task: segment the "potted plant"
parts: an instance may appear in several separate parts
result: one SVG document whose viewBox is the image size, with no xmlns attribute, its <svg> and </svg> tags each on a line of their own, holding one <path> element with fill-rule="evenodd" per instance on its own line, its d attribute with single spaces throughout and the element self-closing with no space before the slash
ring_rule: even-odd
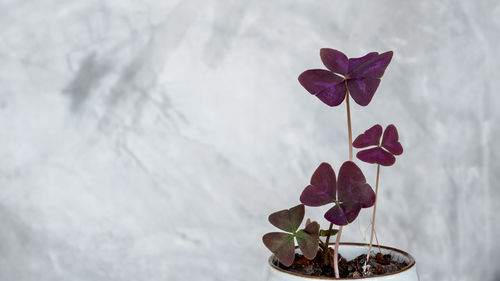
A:
<svg viewBox="0 0 500 281">
<path fill-rule="evenodd" d="M 402 154 L 403 150 L 396 127 L 392 124 L 384 128 L 377 124 L 366 130 L 352 142 L 352 134 L 350 108 L 350 97 L 360 106 L 367 106 L 374 96 L 383 75 L 392 58 L 392 51 L 382 53 L 372 52 L 358 58 L 348 58 L 341 51 L 325 48 L 320 50 L 321 60 L 327 69 L 313 69 L 305 71 L 297 79 L 307 91 L 329 106 L 338 106 L 345 100 L 347 111 L 348 149 L 349 160 L 339 164 L 338 175 L 332 165 L 325 162 L 320 164 L 312 175 L 309 185 L 305 187 L 300 197 L 300 205 L 273 213 L 269 217 L 269 222 L 283 232 L 270 232 L 263 236 L 264 245 L 273 253 L 269 260 L 270 269 L 268 277 L 268 281 L 289 280 L 341 279 L 385 280 L 418 280 L 414 258 L 404 251 L 384 246 L 373 245 L 379 179 L 381 166 L 392 166 L 395 162 L 395 156 Z M 362 208 L 372 208 L 370 244 L 340 243 L 343 227 L 353 222 L 357 217 Z M 332 206 L 324 215 L 329 227 L 322 229 L 318 222 L 307 219 L 302 229 L 301 227 L 305 214 L 305 206 L 312 207 L 322 206 L 328 204 Z M 353 160 L 353 147 L 361 149 L 356 156 L 361 161 L 376 164 L 377 172 L 374 191 L 368 183 L 363 173 Z"/>
</svg>

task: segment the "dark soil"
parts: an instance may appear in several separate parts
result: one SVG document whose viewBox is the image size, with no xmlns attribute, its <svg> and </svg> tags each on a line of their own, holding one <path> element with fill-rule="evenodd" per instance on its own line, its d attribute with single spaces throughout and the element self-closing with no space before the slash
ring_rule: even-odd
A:
<svg viewBox="0 0 500 281">
<path fill-rule="evenodd" d="M 371 256 L 368 262 L 369 268 L 365 275 L 362 268 L 365 262 L 366 254 L 361 255 L 350 261 L 346 261 L 339 253 L 339 274 L 341 278 L 353 278 L 366 277 L 376 275 L 382 275 L 397 272 L 408 266 L 408 263 L 398 260 L 394 260 L 391 255 L 383 255 L 378 252 L 375 256 Z M 275 263 L 278 267 L 288 271 L 304 275 L 314 276 L 335 277 L 333 266 L 327 265 L 324 263 L 322 250 L 319 250 L 317 255 L 313 260 L 309 260 L 300 254 L 295 254 L 295 262 L 288 268 L 277 261 Z M 332 252 L 334 251 L 330 248 Z"/>
</svg>

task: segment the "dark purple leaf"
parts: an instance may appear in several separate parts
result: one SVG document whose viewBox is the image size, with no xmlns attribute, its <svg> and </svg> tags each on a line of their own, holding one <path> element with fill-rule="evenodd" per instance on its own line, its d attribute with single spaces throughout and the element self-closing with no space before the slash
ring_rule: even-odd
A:
<svg viewBox="0 0 500 281">
<path fill-rule="evenodd" d="M 362 65 L 378 56 L 378 52 L 370 52 L 364 56 L 357 58 L 350 58 L 348 61 L 348 72 L 349 74 L 352 73 L 362 66 Z M 355 76 L 349 75 L 349 77 L 353 77 Z"/>
<path fill-rule="evenodd" d="M 338 195 L 339 201 L 343 203 L 343 206 L 350 206 L 353 204 L 360 204 L 362 208 L 366 208 L 371 206 L 374 202 L 375 195 L 373 191 L 370 186 L 366 183 L 366 179 L 360 169 L 355 163 L 350 161 L 346 161 L 341 167 L 339 171 L 338 186 Z"/>
<path fill-rule="evenodd" d="M 318 250 L 319 230 L 320 225 L 316 222 L 311 222 L 313 223 L 308 224 L 305 229 L 298 231 L 296 234 L 297 243 L 303 254 L 306 258 L 311 260 L 315 257 Z"/>
<path fill-rule="evenodd" d="M 383 75 L 392 58 L 394 52 L 389 51 L 382 54 L 375 56 L 367 61 L 362 63 L 354 69 L 350 70 L 348 76 L 353 78 L 354 77 L 368 77 L 380 79 Z"/>
<path fill-rule="evenodd" d="M 324 215 L 325 219 L 339 226 L 347 225 L 350 222 L 348 222 L 343 210 L 337 205 L 335 205 L 335 206 L 329 209 Z"/>
<path fill-rule="evenodd" d="M 345 99 L 346 91 L 345 83 L 343 78 L 327 70 L 315 69 L 304 71 L 299 77 L 298 80 L 307 91 L 316 96 L 322 101 L 326 104 L 330 106 L 336 106 L 342 103 L 343 100 Z"/>
<path fill-rule="evenodd" d="M 381 143 L 379 143 L 381 131 L 381 126 L 377 124 L 357 137 L 353 143 L 353 147 L 362 148 L 374 145 L 375 147 L 363 150 L 357 153 L 357 157 L 364 162 L 375 163 L 385 166 L 389 166 L 395 164 L 395 159 L 394 155 L 402 155 L 403 149 L 399 141 L 398 133 L 396 127 L 392 124 L 387 126 L 383 134 Z M 377 138 L 377 142 L 373 141 Z"/>
<path fill-rule="evenodd" d="M 332 167 L 327 163 L 321 163 L 318 167 L 313 174 L 310 183 L 312 184 L 305 188 L 300 197 L 300 201 L 304 204 L 308 206 L 321 206 L 334 201 L 336 194 L 336 176 L 334 171 Z"/>
<path fill-rule="evenodd" d="M 344 211 L 357 208 L 369 208 L 374 204 L 375 200 L 375 194 L 370 185 L 366 183 L 362 184 L 353 184 L 350 188 L 350 190 L 345 192 L 341 201 L 343 203 L 341 207 Z"/>
<path fill-rule="evenodd" d="M 350 94 L 356 103 L 362 106 L 365 106 L 369 104 L 381 80 L 374 78 L 366 77 L 364 78 L 354 78 L 347 80 L 347 83 Z"/>
<path fill-rule="evenodd" d="M 375 145 L 378 146 L 381 138 L 383 129 L 381 125 L 377 124 L 367 130 L 362 134 L 361 134 L 354 140 L 353 145 L 356 148 L 362 148 Z"/>
<path fill-rule="evenodd" d="M 341 204 L 341 206 L 336 205 L 327 211 L 324 216 L 327 220 L 337 225 L 341 226 L 346 225 L 354 221 L 357 217 L 362 207 L 357 202 L 353 204 Z"/>
<path fill-rule="evenodd" d="M 331 166 L 327 163 L 322 163 L 316 170 L 311 179 L 311 184 L 303 192 L 301 196 L 301 202 L 310 206 L 320 206 L 332 202 L 336 204 L 325 215 L 326 219 L 338 225 L 345 225 L 355 220 L 361 208 L 371 207 L 374 203 L 375 195 L 358 166 L 351 161 L 347 161 L 340 167 L 338 180 L 336 180 L 335 173 Z"/>
<path fill-rule="evenodd" d="M 323 63 L 329 70 L 335 73 L 346 75 L 348 71 L 348 59 L 346 55 L 341 52 L 337 50 L 326 48 L 322 48 L 320 51 L 320 56 Z"/>
<path fill-rule="evenodd" d="M 268 233 L 263 236 L 263 242 L 268 249 L 276 256 L 283 265 L 287 266 L 291 266 L 293 262 L 295 257 L 294 236 L 291 234 L 276 232 L 271 232 L 273 233 Z"/>
<path fill-rule="evenodd" d="M 293 233 L 298 229 L 304 217 L 305 211 L 304 204 L 299 205 L 294 207 L 288 210 L 282 210 L 274 213 L 269 216 L 269 222 L 273 225 L 282 230 Z"/>
<path fill-rule="evenodd" d="M 344 212 L 344 214 L 348 222 L 349 223 L 353 222 L 357 217 L 362 207 L 361 204 L 352 202 L 350 203 L 344 203 L 343 206 L 341 206 Z"/>
<path fill-rule="evenodd" d="M 325 218 L 337 225 L 345 225 L 355 220 L 359 213 L 361 208 L 366 208 L 372 206 L 374 202 L 375 196 L 374 192 L 366 182 L 366 180 L 362 172 L 357 165 L 350 161 L 346 161 L 341 167 L 339 171 L 339 175 L 337 184 L 338 200 L 341 205 L 337 204 L 325 213 Z"/>
<path fill-rule="evenodd" d="M 399 138 L 397 130 L 395 126 L 391 124 L 387 126 L 384 132 L 384 133 L 382 141 L 382 147 L 386 148 L 388 151 L 395 155 L 399 155 L 403 153 L 403 149 L 402 146 L 399 141 Z"/>
<path fill-rule="evenodd" d="M 374 205 L 376 197 L 375 198 L 375 193 L 369 184 L 365 183 L 365 184 L 357 186 L 356 189 L 359 196 L 357 199 L 362 208 L 368 208 Z"/>
<path fill-rule="evenodd" d="M 360 151 L 357 153 L 357 157 L 361 160 L 368 163 L 376 163 L 385 166 L 390 166 L 394 164 L 395 162 L 395 157 L 390 153 L 386 151 L 380 147 L 376 147 L 372 148 Z"/>
<path fill-rule="evenodd" d="M 326 48 L 320 49 L 320 56 L 323 63 L 329 70 L 314 69 L 303 72 L 299 77 L 299 81 L 311 94 L 315 95 L 326 104 L 330 106 L 336 106 L 343 102 L 348 88 L 355 102 L 364 107 L 369 104 L 380 83 L 380 80 L 392 58 L 392 51 L 381 54 L 374 52 L 369 53 L 361 57 L 348 59 L 345 54 L 337 50 Z M 345 76 L 341 77 L 336 74 Z"/>
</svg>

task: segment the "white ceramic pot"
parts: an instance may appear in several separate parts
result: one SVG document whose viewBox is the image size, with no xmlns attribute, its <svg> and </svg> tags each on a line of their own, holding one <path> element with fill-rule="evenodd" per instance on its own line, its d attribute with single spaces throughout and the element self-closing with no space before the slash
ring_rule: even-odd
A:
<svg viewBox="0 0 500 281">
<path fill-rule="evenodd" d="M 417 281 L 419 280 L 416 268 L 416 264 L 414 258 L 409 254 L 401 250 L 384 246 L 380 246 L 382 254 L 391 254 L 394 258 L 406 261 L 410 265 L 398 272 L 389 274 L 368 277 L 354 278 L 343 278 L 337 279 L 333 278 L 308 276 L 286 271 L 280 268 L 275 265 L 276 259 L 273 254 L 269 259 L 269 263 L 270 267 L 266 281 L 287 281 L 326 280 L 348 280 L 379 281 L 391 280 L 394 281 Z M 362 254 L 366 254 L 368 249 L 368 245 L 359 243 L 340 243 L 339 252 L 345 259 L 350 260 L 355 258 Z M 378 252 L 378 246 L 372 246 L 372 252 Z"/>
</svg>

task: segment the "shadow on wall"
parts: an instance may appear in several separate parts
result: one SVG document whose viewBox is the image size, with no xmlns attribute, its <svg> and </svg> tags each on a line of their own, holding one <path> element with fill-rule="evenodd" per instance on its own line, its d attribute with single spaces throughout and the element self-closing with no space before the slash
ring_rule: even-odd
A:
<svg viewBox="0 0 500 281">
<path fill-rule="evenodd" d="M 25 223 L 23 217 L 17 213 L 12 213 L 5 205 L 0 205 L 0 221 L 2 226 L 0 230 L 0 280 L 26 280 L 28 275 L 32 273 L 28 269 L 33 267 L 42 268 L 52 268 L 53 266 L 48 255 L 47 246 L 47 240 L 43 237 L 46 235 L 33 227 Z M 30 214 L 26 214 L 31 218 L 34 217 Z M 53 272 L 52 269 L 46 272 Z"/>
<path fill-rule="evenodd" d="M 71 108 L 72 112 L 76 112 L 80 110 L 85 102 L 89 97 L 92 90 L 98 87 L 103 77 L 110 71 L 111 67 L 103 62 L 96 59 L 96 53 L 92 52 L 83 59 L 78 70 L 71 81 L 63 91 L 64 93 L 69 95 L 71 100 Z"/>
</svg>

